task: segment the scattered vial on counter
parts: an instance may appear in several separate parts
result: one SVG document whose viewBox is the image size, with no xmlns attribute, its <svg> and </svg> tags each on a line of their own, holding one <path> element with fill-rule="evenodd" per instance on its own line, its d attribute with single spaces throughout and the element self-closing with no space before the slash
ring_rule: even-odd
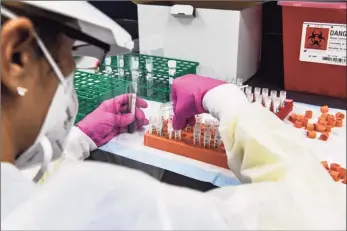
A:
<svg viewBox="0 0 347 231">
<path fill-rule="evenodd" d="M 279 95 L 280 99 L 280 107 L 284 107 L 285 102 L 286 98 L 286 91 L 282 91 L 284 90 L 280 91 L 280 97 Z"/>
<path fill-rule="evenodd" d="M 264 98 L 264 105 L 266 109 L 271 110 L 271 102 L 272 104 L 271 98 L 267 96 L 267 97 Z"/>
<path fill-rule="evenodd" d="M 246 96 L 251 95 L 252 95 L 252 89 L 253 91 L 252 86 L 248 86 L 247 88 L 246 86 L 245 92 Z"/>
<path fill-rule="evenodd" d="M 263 99 L 261 95 L 255 95 L 255 102 L 259 104 L 262 104 L 262 99 Z"/>
<path fill-rule="evenodd" d="M 259 87 L 255 87 L 254 90 L 254 95 L 256 96 L 261 94 L 261 88 Z"/>
<path fill-rule="evenodd" d="M 267 88 L 262 88 L 262 95 L 263 97 L 267 97 L 269 93 L 269 89 Z"/>
<path fill-rule="evenodd" d="M 254 102 L 254 97 L 252 92 L 251 94 L 250 94 L 246 96 L 249 102 L 252 103 Z"/>
<path fill-rule="evenodd" d="M 264 98 L 264 105 L 266 109 L 271 110 L 271 104 L 272 102 L 270 97 L 268 96 Z"/>
<path fill-rule="evenodd" d="M 276 97 L 276 98 L 273 99 L 273 112 L 276 113 L 279 111 L 280 107 L 280 99 Z"/>
<path fill-rule="evenodd" d="M 271 90 L 270 93 L 270 97 L 273 101 L 276 97 L 277 99 L 277 91 L 275 90 Z"/>
</svg>

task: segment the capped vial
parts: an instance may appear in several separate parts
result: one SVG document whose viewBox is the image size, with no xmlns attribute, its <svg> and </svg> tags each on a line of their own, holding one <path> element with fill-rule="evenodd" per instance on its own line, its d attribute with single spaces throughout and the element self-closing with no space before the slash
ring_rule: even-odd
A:
<svg viewBox="0 0 347 231">
<path fill-rule="evenodd" d="M 277 99 L 277 91 L 275 90 L 271 90 L 270 93 L 270 97 L 273 101 L 276 97 Z"/>
<path fill-rule="evenodd" d="M 108 57 L 105 57 L 105 62 L 104 60 L 105 65 L 109 66 L 110 64 L 111 66 L 111 61 L 112 61 L 110 56 L 106 56 Z"/>
<path fill-rule="evenodd" d="M 274 97 L 272 104 L 273 102 L 273 112 L 276 113 L 279 111 L 280 107 L 280 99 L 276 97 L 275 99 Z"/>
<path fill-rule="evenodd" d="M 210 148 L 211 138 L 211 131 L 209 129 L 205 129 L 204 134 L 204 147 L 206 148 Z"/>
<path fill-rule="evenodd" d="M 279 96 L 281 103 L 280 102 L 280 107 L 284 107 L 285 102 L 286 98 L 286 91 L 282 90 L 281 92 L 280 90 L 280 96 Z"/>
<path fill-rule="evenodd" d="M 175 141 L 176 140 L 181 140 L 181 130 L 174 130 Z"/>
<path fill-rule="evenodd" d="M 161 118 L 159 118 L 156 120 L 156 124 L 155 128 L 156 126 L 156 131 L 158 136 L 163 136 L 163 122 Z"/>
<path fill-rule="evenodd" d="M 147 57 L 145 63 L 146 61 L 146 71 L 150 73 L 152 72 L 153 66 L 153 58 L 151 57 Z"/>
<path fill-rule="evenodd" d="M 139 68 L 139 57 L 137 56 L 131 56 L 131 69 L 134 70 L 138 70 Z"/>
<path fill-rule="evenodd" d="M 196 122 L 196 124 L 202 124 L 202 116 L 201 115 L 197 115 L 195 116 Z"/>
<path fill-rule="evenodd" d="M 267 97 L 269 93 L 269 89 L 267 88 L 262 88 L 262 95 L 263 97 Z"/>
<path fill-rule="evenodd" d="M 215 149 L 219 149 L 221 146 L 221 136 L 219 130 L 219 122 L 218 120 L 216 124 L 215 122 L 214 129 L 214 137 L 213 146 Z"/>
<path fill-rule="evenodd" d="M 264 98 L 263 99 L 265 108 L 269 110 L 271 110 L 271 105 L 272 101 L 270 97 L 268 96 Z"/>
<path fill-rule="evenodd" d="M 255 102 L 254 101 L 254 97 L 252 92 L 251 94 L 247 95 L 246 94 L 247 100 L 251 103 Z"/>
<path fill-rule="evenodd" d="M 254 90 L 254 95 L 256 96 L 261 94 L 261 88 L 259 87 L 255 87 Z"/>
<path fill-rule="evenodd" d="M 124 56 L 123 55 L 119 55 L 117 58 L 117 66 L 121 68 L 124 68 Z"/>
<path fill-rule="evenodd" d="M 110 76 L 112 73 L 112 67 L 110 66 L 105 66 L 105 71 L 104 72 L 106 76 Z"/>
<path fill-rule="evenodd" d="M 205 129 L 211 130 L 212 129 L 213 121 L 214 120 L 210 120 L 209 119 L 205 120 Z"/>
<path fill-rule="evenodd" d="M 236 85 L 240 87 L 243 85 L 243 79 L 241 78 L 236 78 Z"/>
<path fill-rule="evenodd" d="M 172 121 L 173 123 L 173 118 L 171 115 L 168 120 L 167 131 L 169 139 L 172 139 L 173 132 L 173 128 Z"/>
<path fill-rule="evenodd" d="M 253 91 L 252 86 L 248 86 L 247 88 L 246 86 L 245 93 L 247 96 L 249 95 L 252 95 L 252 89 Z"/>
<path fill-rule="evenodd" d="M 152 134 L 155 129 L 155 124 L 156 122 L 154 117 L 149 117 L 149 121 L 148 128 L 149 133 Z"/>
<path fill-rule="evenodd" d="M 200 124 L 196 124 L 194 127 L 193 132 L 193 142 L 195 145 L 199 145 L 200 144 L 201 136 L 201 126 L 198 125 Z"/>
<path fill-rule="evenodd" d="M 118 76 L 120 79 L 124 79 L 125 75 L 125 72 L 123 68 L 118 68 Z"/>
<path fill-rule="evenodd" d="M 259 104 L 262 104 L 262 96 L 260 95 L 255 95 L 255 102 Z"/>
</svg>

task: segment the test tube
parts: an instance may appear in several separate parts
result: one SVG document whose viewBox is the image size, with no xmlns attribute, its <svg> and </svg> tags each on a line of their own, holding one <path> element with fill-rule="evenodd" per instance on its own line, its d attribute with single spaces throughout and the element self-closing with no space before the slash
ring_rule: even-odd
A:
<svg viewBox="0 0 347 231">
<path fill-rule="evenodd" d="M 111 64 L 111 62 L 112 60 L 110 56 L 109 56 L 105 57 L 105 58 L 104 62 L 106 66 L 112 65 Z"/>
<path fill-rule="evenodd" d="M 279 98 L 280 96 L 280 107 L 284 107 L 285 102 L 286 98 L 286 91 L 281 90 L 279 96 L 280 94 Z"/>
<path fill-rule="evenodd" d="M 124 56 L 123 55 L 119 55 L 117 58 L 117 66 L 120 68 L 124 68 Z"/>
<path fill-rule="evenodd" d="M 154 117 L 149 117 L 149 121 L 148 128 L 149 133 L 152 134 L 154 129 L 155 129 L 155 124 L 156 122 Z"/>
<path fill-rule="evenodd" d="M 251 94 L 250 94 L 246 96 L 249 102 L 252 103 L 254 102 L 254 97 L 252 92 Z"/>
<path fill-rule="evenodd" d="M 175 138 L 175 140 L 181 140 L 181 130 L 174 130 Z"/>
<path fill-rule="evenodd" d="M 196 122 L 196 124 L 200 124 L 201 126 L 202 122 L 202 116 L 201 115 L 197 115 L 195 116 Z"/>
<path fill-rule="evenodd" d="M 162 136 L 163 134 L 163 129 L 162 131 L 163 126 L 163 122 L 161 118 L 158 118 L 156 121 L 156 131 L 158 136 Z"/>
<path fill-rule="evenodd" d="M 135 118 L 136 95 L 137 91 L 137 82 L 131 82 L 129 85 L 128 94 L 129 92 L 128 101 L 128 112 L 132 114 Z M 128 125 L 128 131 L 129 133 L 133 133 L 135 131 L 136 123 L 135 121 Z"/>
<path fill-rule="evenodd" d="M 276 97 L 276 98 L 273 99 L 273 112 L 276 113 L 279 111 L 280 107 L 280 99 Z"/>
<path fill-rule="evenodd" d="M 243 85 L 243 79 L 241 78 L 236 78 L 236 85 L 240 87 Z"/>
<path fill-rule="evenodd" d="M 267 88 L 262 88 L 262 94 L 263 98 L 267 97 L 269 93 L 269 89 Z"/>
<path fill-rule="evenodd" d="M 172 124 L 173 118 L 171 115 L 168 120 L 168 125 L 167 130 L 169 138 L 170 140 L 172 137 L 173 132 L 173 128 Z"/>
<path fill-rule="evenodd" d="M 152 73 L 148 72 L 146 76 L 146 87 L 147 97 L 151 97 L 152 96 L 154 92 L 153 87 L 153 78 Z"/>
<path fill-rule="evenodd" d="M 271 110 L 271 104 L 272 102 L 270 97 L 268 96 L 264 98 L 264 105 L 266 109 Z"/>
<path fill-rule="evenodd" d="M 205 119 L 205 129 L 211 130 L 213 125 L 213 120 L 211 120 L 207 119 L 206 121 Z"/>
<path fill-rule="evenodd" d="M 270 92 L 270 96 L 271 100 L 275 100 L 273 99 L 277 98 L 277 91 L 275 90 L 271 90 Z"/>
<path fill-rule="evenodd" d="M 169 81 L 170 97 L 170 101 L 172 100 L 171 93 L 172 86 L 174 79 L 174 78 L 176 74 L 176 61 L 174 60 L 169 60 L 168 62 L 168 66 L 169 70 L 168 71 L 169 77 Z"/>
<path fill-rule="evenodd" d="M 200 144 L 201 134 L 201 124 L 195 124 L 193 131 L 193 142 L 195 145 L 199 145 Z"/>
<path fill-rule="evenodd" d="M 205 128 L 204 135 L 204 147 L 206 148 L 210 148 L 211 138 L 211 130 L 207 128 Z"/>
<path fill-rule="evenodd" d="M 262 96 L 260 95 L 255 95 L 255 102 L 259 104 L 262 104 Z"/>
<path fill-rule="evenodd" d="M 221 138 L 219 130 L 219 121 L 216 121 L 214 124 L 214 147 L 215 149 L 219 149 L 221 146 Z"/>
<path fill-rule="evenodd" d="M 131 56 L 131 69 L 134 70 L 138 70 L 139 68 L 139 57 L 137 56 Z"/>
<path fill-rule="evenodd" d="M 153 66 L 153 58 L 152 57 L 148 57 L 146 60 L 146 71 L 150 73 L 152 72 Z"/>
<path fill-rule="evenodd" d="M 248 86 L 247 88 L 246 86 L 245 92 L 246 96 L 251 95 L 252 95 L 252 86 Z"/>
<path fill-rule="evenodd" d="M 261 88 L 259 87 L 255 87 L 254 90 L 254 95 L 256 96 L 261 94 Z"/>
</svg>

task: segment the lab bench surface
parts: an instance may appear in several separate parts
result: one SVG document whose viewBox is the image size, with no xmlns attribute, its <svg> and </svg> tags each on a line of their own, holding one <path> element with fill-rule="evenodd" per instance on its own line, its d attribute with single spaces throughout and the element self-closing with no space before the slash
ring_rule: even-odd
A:
<svg viewBox="0 0 347 231">
<path fill-rule="evenodd" d="M 169 184 L 193 189 L 205 192 L 217 187 L 213 184 L 204 182 L 181 175 L 161 168 L 146 164 L 133 160 L 123 157 L 113 153 L 109 153 L 101 150 L 97 150 L 92 152 L 89 159 L 92 160 L 106 162 L 139 170 L 144 172 L 150 175 L 160 181 Z M 342 99 L 330 97 L 313 95 L 304 93 L 287 91 L 288 98 L 294 99 L 294 101 L 299 102 L 320 106 L 323 105 L 328 105 L 333 108 L 346 109 L 346 102 Z M 246 83 L 252 86 L 265 87 L 272 89 L 280 90 L 281 88 L 273 84 L 262 81 L 262 78 L 256 76 Z"/>
</svg>

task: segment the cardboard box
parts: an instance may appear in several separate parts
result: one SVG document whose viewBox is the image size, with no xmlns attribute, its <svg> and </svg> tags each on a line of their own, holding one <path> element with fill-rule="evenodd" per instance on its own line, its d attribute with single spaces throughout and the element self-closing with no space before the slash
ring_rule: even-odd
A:
<svg viewBox="0 0 347 231">
<path fill-rule="evenodd" d="M 260 2 L 208 1 L 172 1 L 170 2 L 147 2 L 144 4 L 138 4 L 138 14 L 140 47 L 140 51 L 146 53 L 150 51 L 153 55 L 157 55 L 200 62 L 197 74 L 224 80 L 231 82 L 238 78 L 242 78 L 245 82 L 257 72 L 260 61 L 262 26 L 262 6 Z M 172 15 L 172 11 L 175 4 L 190 5 L 194 7 L 194 17 L 181 17 L 181 15 Z"/>
</svg>

